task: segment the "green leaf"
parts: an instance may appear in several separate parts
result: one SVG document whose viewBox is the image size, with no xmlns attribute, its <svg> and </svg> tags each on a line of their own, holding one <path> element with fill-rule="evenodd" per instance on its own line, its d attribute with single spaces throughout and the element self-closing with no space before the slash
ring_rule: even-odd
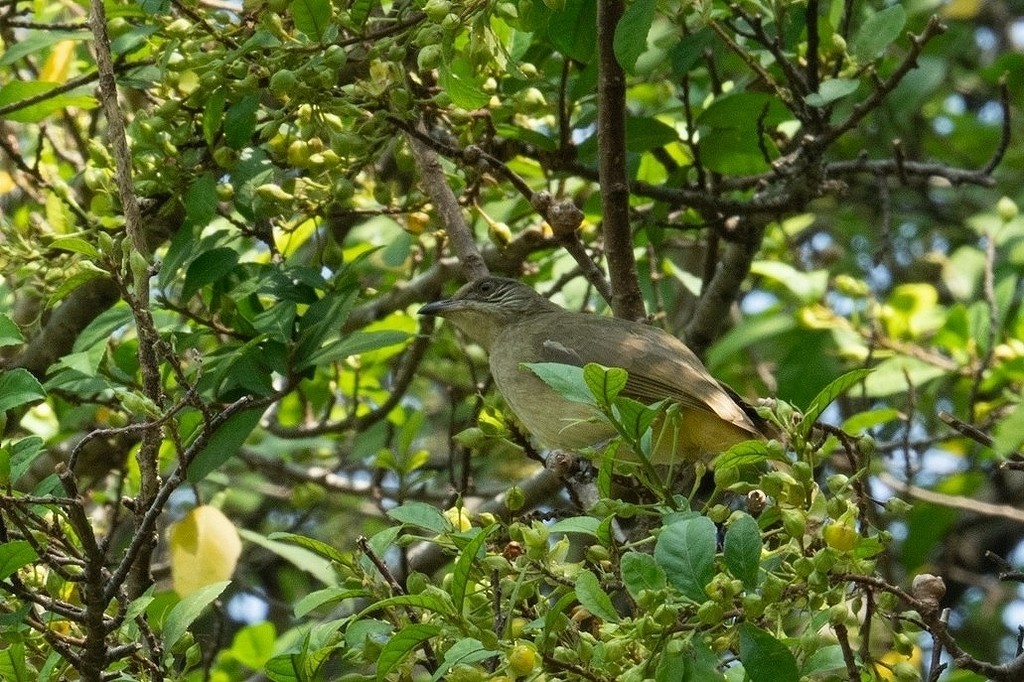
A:
<svg viewBox="0 0 1024 682">
<path fill-rule="evenodd" d="M 40 436 L 30 436 L 17 441 L 12 445 L 5 446 L 10 452 L 10 479 L 11 483 L 17 483 L 23 474 L 29 470 L 37 457 L 45 452 L 45 442 Z"/>
<path fill-rule="evenodd" d="M 309 574 L 325 585 L 332 586 L 336 585 L 338 581 L 337 575 L 330 561 L 304 547 L 288 542 L 273 540 L 261 534 L 240 527 L 238 531 L 243 540 L 258 545 L 284 559 L 303 571 Z"/>
<path fill-rule="evenodd" d="M 339 564 L 345 564 L 348 560 L 347 556 L 334 547 L 320 540 L 311 537 L 285 532 L 272 532 L 267 537 L 269 540 L 281 542 L 298 546 L 306 549 L 329 561 Z"/>
<path fill-rule="evenodd" d="M 228 247 L 219 247 L 208 250 L 196 257 L 188 267 L 180 298 L 184 301 L 189 299 L 201 288 L 217 281 L 227 275 L 229 271 L 237 265 L 239 258 L 238 252 Z"/>
<path fill-rule="evenodd" d="M 524 363 L 522 366 L 530 370 L 549 386 L 565 398 L 577 402 L 593 405 L 597 405 L 593 396 L 587 386 L 584 377 L 583 368 L 577 366 L 558 363 Z"/>
<path fill-rule="evenodd" d="M 758 315 L 753 315 L 743 319 L 712 346 L 707 356 L 706 365 L 713 375 L 729 362 L 755 344 L 769 343 L 776 337 L 792 332 L 796 327 L 795 316 L 790 314 L 783 315 L 771 311 Z"/>
<path fill-rule="evenodd" d="M 230 417 L 216 429 L 207 442 L 187 466 L 186 474 L 188 482 L 197 483 L 235 455 L 258 423 L 263 413 L 263 408 L 251 408 L 238 412 Z"/>
<path fill-rule="evenodd" d="M 901 419 L 903 415 L 900 410 L 893 408 L 880 408 L 857 413 L 845 420 L 841 425 L 842 429 L 848 433 L 855 435 L 859 435 L 880 425 Z"/>
<path fill-rule="evenodd" d="M 684 597 L 696 602 L 704 602 L 708 597 L 705 587 L 714 576 L 717 539 L 717 531 L 714 523 L 706 517 L 698 516 L 681 520 L 664 527 L 656 542 L 654 554 L 655 559 L 665 572 L 669 583 L 676 587 Z"/>
<path fill-rule="evenodd" d="M 261 670 L 273 651 L 276 637 L 275 627 L 270 621 L 245 626 L 235 634 L 229 652 L 239 663 L 253 670 Z"/>
<path fill-rule="evenodd" d="M 350 20 L 356 28 L 361 28 L 367 20 L 374 7 L 378 5 L 379 0 L 353 0 L 349 7 L 349 16 Z"/>
<path fill-rule="evenodd" d="M 135 0 L 136 4 L 148 15 L 153 16 L 153 15 L 166 14 L 169 12 L 171 3 L 170 0 Z"/>
<path fill-rule="evenodd" d="M 734 519 L 727 528 L 724 541 L 724 563 L 732 575 L 741 580 L 748 591 L 757 588 L 762 548 L 762 540 L 757 522 L 750 516 L 746 514 L 741 514 Z"/>
<path fill-rule="evenodd" d="M 994 434 L 994 441 L 993 448 L 998 456 L 1005 457 L 1020 449 L 1024 441 L 1024 403 L 1020 403 L 1007 417 L 997 424 Z"/>
<path fill-rule="evenodd" d="M 188 225 L 202 228 L 209 224 L 215 216 L 217 212 L 218 197 L 216 191 L 216 179 L 212 172 L 206 172 L 192 182 L 185 194 L 185 200 L 186 220 Z"/>
<path fill-rule="evenodd" d="M 589 535 L 597 537 L 600 524 L 600 520 L 591 516 L 584 516 L 582 517 L 572 517 L 560 520 L 549 527 L 550 533 L 576 533 Z"/>
<path fill-rule="evenodd" d="M 725 174 L 748 174 L 760 172 L 768 168 L 769 163 L 761 149 L 762 145 L 767 149 L 769 158 L 775 158 L 777 151 L 769 133 L 786 118 L 786 109 L 778 99 L 765 93 L 739 92 L 718 97 L 698 116 L 697 123 L 701 130 L 699 145 L 702 161 L 707 168 Z M 758 128 L 759 121 L 764 129 L 764 136 Z"/>
<path fill-rule="evenodd" d="M 779 284 L 791 293 L 795 299 L 803 303 L 812 304 L 820 301 L 827 291 L 829 274 L 827 270 L 822 269 L 808 272 L 798 270 L 789 264 L 767 260 L 754 261 L 751 267 L 751 273 L 768 278 Z"/>
<path fill-rule="evenodd" d="M 591 393 L 598 403 L 609 407 L 626 385 L 628 378 L 626 370 L 619 368 L 608 368 L 595 363 L 589 363 L 583 367 L 583 378 Z"/>
<path fill-rule="evenodd" d="M 28 682 L 32 680 L 46 679 L 33 674 L 31 677 L 27 669 L 27 663 L 30 657 L 26 652 L 24 641 L 16 639 L 10 643 L 0 648 L 0 678 L 12 682 Z M 21 621 L 24 616 L 24 611 L 17 611 L 14 616 L 19 616 L 17 622 Z M 23 608 L 27 610 L 29 606 Z"/>
<path fill-rule="evenodd" d="M 400 344 L 408 340 L 411 335 L 403 331 L 384 330 L 378 331 L 363 331 L 359 330 L 324 346 L 304 359 L 298 366 L 299 371 L 308 367 L 326 365 L 348 357 L 391 346 Z"/>
<path fill-rule="evenodd" d="M 365 599 L 373 596 L 368 590 L 337 587 L 329 587 L 309 593 L 297 601 L 292 609 L 296 618 L 302 618 L 316 609 L 327 604 L 331 604 L 350 599 Z"/>
<path fill-rule="evenodd" d="M 576 594 L 572 591 L 566 591 L 558 600 L 547 612 L 544 617 L 544 622 L 543 637 L 542 641 L 546 640 L 559 623 L 563 623 L 567 621 L 565 614 L 566 610 L 577 601 Z"/>
<path fill-rule="evenodd" d="M 452 527 L 440 510 L 429 504 L 421 502 L 408 502 L 386 512 L 388 516 L 401 523 L 416 526 L 438 534 L 451 531 Z"/>
<path fill-rule="evenodd" d="M 679 136 L 675 128 L 655 118 L 628 116 L 626 123 L 626 146 L 628 151 L 635 152 L 641 152 L 660 148 L 679 140 Z"/>
<path fill-rule="evenodd" d="M 471 66 L 465 58 L 459 57 L 449 62 L 442 64 L 439 70 L 439 86 L 451 97 L 453 105 L 470 110 L 479 108 L 490 102 L 490 96 L 482 89 L 483 79 L 475 75 Z"/>
<path fill-rule="evenodd" d="M 672 69 L 673 75 L 678 78 L 690 72 L 693 68 L 704 56 L 707 50 L 715 43 L 716 37 L 713 30 L 709 27 L 704 27 L 694 33 L 685 36 L 669 51 L 668 56 Z"/>
<path fill-rule="evenodd" d="M 85 351 L 97 345 L 106 347 L 110 337 L 116 330 L 132 323 L 133 319 L 130 308 L 125 303 L 120 303 L 96 316 L 85 329 L 76 338 L 73 350 L 77 352 Z"/>
<path fill-rule="evenodd" d="M 613 47 L 614 53 L 618 62 L 627 73 L 634 74 L 637 60 L 647 47 L 647 37 L 653 22 L 655 11 L 655 0 L 634 0 L 626 9 L 615 29 Z"/>
<path fill-rule="evenodd" d="M 65 236 L 67 237 L 59 237 L 50 242 L 50 247 L 56 249 L 85 255 L 91 258 L 100 258 L 101 254 L 93 244 L 79 237 Z"/>
<path fill-rule="evenodd" d="M 23 368 L 17 368 L 0 373 L 0 413 L 22 405 L 44 399 L 46 394 L 38 380 L 27 370 Z"/>
<path fill-rule="evenodd" d="M 575 590 L 578 601 L 589 611 L 606 622 L 618 622 L 620 617 L 613 605 L 610 597 L 601 586 L 596 576 L 590 570 L 582 569 L 576 579 Z"/>
<path fill-rule="evenodd" d="M 219 88 L 208 98 L 204 107 L 202 122 L 203 137 L 209 146 L 213 146 L 218 132 L 220 131 L 224 116 L 224 111 L 226 104 L 226 96 L 225 89 Z"/>
<path fill-rule="evenodd" d="M 661 411 L 661 407 L 666 401 L 660 401 L 651 407 L 630 398 L 621 396 L 615 399 L 613 413 L 616 421 L 621 429 L 621 433 L 632 442 L 639 442 L 651 426 Z"/>
<path fill-rule="evenodd" d="M 665 587 L 666 581 L 666 574 L 653 556 L 647 553 L 630 551 L 624 554 L 621 559 L 620 567 L 623 583 L 630 594 L 636 599 L 643 590 L 659 590 Z"/>
<path fill-rule="evenodd" d="M 297 344 L 293 354 L 297 365 L 301 367 L 308 366 L 306 359 L 320 350 L 323 343 L 331 334 L 338 332 L 355 303 L 357 291 L 337 291 L 326 295 L 309 306 L 299 320 Z"/>
<path fill-rule="evenodd" d="M 29 31 L 19 36 L 18 40 L 5 46 L 4 51 L 0 58 L 0 66 L 7 66 L 28 55 L 38 52 L 59 42 L 70 40 L 80 41 L 93 39 L 92 31 L 64 31 L 46 30 L 44 31 Z"/>
<path fill-rule="evenodd" d="M 21 123 L 37 123 L 51 115 L 67 107 L 73 107 L 81 109 L 90 109 L 99 105 L 94 96 L 86 94 L 75 94 L 76 90 L 62 94 L 58 94 L 4 113 L 5 120 Z M 0 106 L 4 107 L 19 102 L 23 102 L 59 88 L 58 84 L 34 81 L 16 81 L 5 83 L 0 90 Z M 80 88 L 77 93 L 85 93 Z"/>
<path fill-rule="evenodd" d="M 901 33 L 906 22 L 906 12 L 902 4 L 895 4 L 868 18 L 861 27 L 852 45 L 852 53 L 861 63 L 873 60 L 883 52 Z"/>
<path fill-rule="evenodd" d="M 233 149 L 240 149 L 247 146 L 255 130 L 259 100 L 257 95 L 250 94 L 230 107 L 224 117 L 225 142 Z"/>
<path fill-rule="evenodd" d="M 164 622 L 162 636 L 164 650 L 170 650 L 177 643 L 191 625 L 201 614 L 224 590 L 230 583 L 230 581 L 221 581 L 201 588 L 184 598 L 170 610 Z"/>
<path fill-rule="evenodd" d="M 656 675 L 656 682 L 723 682 L 727 679 L 720 669 L 720 659 L 705 640 L 699 637 L 695 637 L 691 639 L 692 644 L 684 653 L 685 669 L 682 675 L 663 674 L 660 665 Z"/>
<path fill-rule="evenodd" d="M 482 642 L 474 638 L 462 638 L 455 642 L 445 653 L 444 660 L 431 677 L 432 682 L 444 679 L 448 672 L 458 664 L 469 664 L 481 661 L 492 657 L 496 652 L 484 646 Z"/>
<path fill-rule="evenodd" d="M 763 441 L 753 440 L 738 443 L 732 446 L 713 460 L 711 469 L 726 468 L 736 468 L 761 463 L 773 458 L 774 456 Z"/>
<path fill-rule="evenodd" d="M 13 574 L 19 569 L 38 560 L 38 555 L 30 543 L 24 540 L 15 540 L 0 544 L 0 580 L 4 580 Z"/>
<path fill-rule="evenodd" d="M 296 28 L 314 41 L 320 41 L 331 19 L 331 5 L 329 0 L 293 0 L 290 7 Z"/>
<path fill-rule="evenodd" d="M 457 613 L 462 613 L 464 605 L 466 592 L 468 587 L 472 571 L 480 557 L 480 552 L 490 534 L 500 526 L 494 524 L 484 529 L 477 529 L 476 535 L 461 550 L 452 572 L 452 578 L 451 593 L 455 608 Z"/>
<path fill-rule="evenodd" d="M 108 276 L 108 274 L 89 261 L 84 261 L 79 263 L 79 269 L 72 274 L 61 279 L 59 285 L 51 292 L 47 302 L 47 307 L 52 307 L 82 285 L 99 277 L 104 276 Z"/>
<path fill-rule="evenodd" d="M 846 373 L 835 379 L 819 392 L 806 410 L 799 426 L 799 432 L 805 436 L 810 433 L 811 429 L 825 409 L 838 397 L 865 379 L 873 370 L 869 368 L 860 368 Z"/>
<path fill-rule="evenodd" d="M 423 609 L 454 618 L 459 615 L 454 612 L 454 608 L 449 595 L 440 593 L 435 589 L 431 591 L 426 591 L 419 594 L 406 594 L 375 601 L 357 614 L 356 619 L 362 619 L 368 615 L 377 611 L 394 607 L 411 607 L 415 609 Z"/>
<path fill-rule="evenodd" d="M 795 658 L 788 647 L 769 633 L 748 623 L 741 623 L 739 627 L 740 651 L 740 659 L 751 682 L 799 682 L 800 677 Z"/>
<path fill-rule="evenodd" d="M 4 347 L 8 346 L 24 344 L 24 338 L 17 324 L 12 321 L 7 315 L 0 314 L 0 347 Z"/>
<path fill-rule="evenodd" d="M 592 0 L 567 0 L 561 10 L 552 13 L 547 23 L 547 33 L 549 39 L 563 55 L 585 64 L 590 62 L 595 52 L 596 44 L 596 33 L 597 3 Z"/>
<path fill-rule="evenodd" d="M 268 660 L 264 667 L 264 671 L 268 678 L 274 682 L 299 682 L 301 678 L 303 682 L 308 678 L 304 677 L 300 678 L 300 670 L 304 667 L 300 664 L 303 658 L 299 653 L 290 652 L 274 656 Z"/>
<path fill-rule="evenodd" d="M 405 626 L 391 636 L 381 649 L 376 661 L 376 680 L 382 681 L 387 679 L 387 675 L 404 661 L 406 657 L 414 651 L 425 641 L 440 634 L 440 626 L 424 623 L 414 623 Z"/>
<path fill-rule="evenodd" d="M 854 79 L 834 78 L 821 83 L 818 92 L 808 94 L 805 99 L 808 104 L 815 107 L 821 107 L 854 93 L 859 88 L 860 82 Z"/>
<path fill-rule="evenodd" d="M 824 679 L 836 679 L 835 674 L 844 670 L 846 665 L 841 644 L 835 644 L 820 648 L 809 655 L 804 662 L 801 672 L 803 678 Z"/>
</svg>

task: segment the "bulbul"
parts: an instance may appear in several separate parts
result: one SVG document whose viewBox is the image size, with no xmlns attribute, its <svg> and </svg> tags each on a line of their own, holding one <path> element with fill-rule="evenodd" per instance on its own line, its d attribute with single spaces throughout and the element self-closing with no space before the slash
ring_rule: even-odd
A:
<svg viewBox="0 0 1024 682">
<path fill-rule="evenodd" d="M 524 426 L 545 447 L 575 451 L 601 445 L 617 434 L 595 407 L 563 397 L 523 364 L 552 362 L 581 366 L 590 363 L 626 369 L 629 379 L 621 394 L 647 404 L 667 399 L 680 405 L 675 419 L 655 421 L 653 462 L 660 464 L 709 458 L 738 442 L 764 437 L 732 391 L 712 377 L 697 357 L 684 343 L 659 328 L 633 321 L 566 310 L 517 280 L 486 276 L 463 286 L 450 298 L 427 304 L 418 313 L 444 317 L 486 350 L 496 387 Z"/>
</svg>

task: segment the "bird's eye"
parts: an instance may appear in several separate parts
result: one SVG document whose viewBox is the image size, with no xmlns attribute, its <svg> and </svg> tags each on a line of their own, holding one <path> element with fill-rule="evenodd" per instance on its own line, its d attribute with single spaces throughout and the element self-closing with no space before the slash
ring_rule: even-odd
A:
<svg viewBox="0 0 1024 682">
<path fill-rule="evenodd" d="M 495 286 L 494 282 L 490 281 L 484 281 L 480 283 L 478 288 L 479 292 L 486 295 L 494 292 Z"/>
</svg>

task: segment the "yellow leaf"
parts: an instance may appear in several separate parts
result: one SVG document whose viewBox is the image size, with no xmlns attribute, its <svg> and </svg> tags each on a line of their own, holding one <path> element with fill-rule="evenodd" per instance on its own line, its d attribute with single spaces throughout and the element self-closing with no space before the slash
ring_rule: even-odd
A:
<svg viewBox="0 0 1024 682">
<path fill-rule="evenodd" d="M 241 552 L 241 542 L 237 530 L 231 522 L 219 509 L 209 506 L 199 506 L 190 511 L 182 520 L 171 525 L 169 531 L 171 572 L 174 589 L 179 596 L 184 597 L 207 585 L 230 579 Z"/>
<path fill-rule="evenodd" d="M 53 48 L 49 56 L 40 71 L 38 81 L 45 82 L 63 84 L 68 78 L 77 42 L 68 40 L 57 43 Z"/>
<path fill-rule="evenodd" d="M 14 190 L 16 186 L 11 176 L 6 172 L 0 171 L 0 196 Z"/>
<path fill-rule="evenodd" d="M 975 18 L 981 9 L 982 4 L 982 0 L 952 0 L 942 7 L 940 11 L 943 16 L 950 19 L 969 20 Z"/>
</svg>

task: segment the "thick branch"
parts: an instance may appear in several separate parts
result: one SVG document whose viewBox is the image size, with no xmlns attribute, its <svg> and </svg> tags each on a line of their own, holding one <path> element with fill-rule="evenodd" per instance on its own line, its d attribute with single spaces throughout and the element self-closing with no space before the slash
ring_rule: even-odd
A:
<svg viewBox="0 0 1024 682">
<path fill-rule="evenodd" d="M 611 305 L 616 317 L 635 320 L 645 318 L 645 310 L 637 278 L 629 215 L 629 201 L 630 191 L 626 160 L 625 75 L 615 56 L 614 43 L 615 29 L 624 11 L 624 2 L 620 0 L 599 0 L 597 14 L 598 67 L 598 123 L 599 169 L 605 247 L 613 294 Z"/>
<path fill-rule="evenodd" d="M 449 185 L 438 156 L 431 148 L 412 135 L 408 135 L 407 138 L 419 171 L 422 183 L 433 203 L 467 279 L 474 280 L 488 275 L 487 266 L 475 243 L 472 232 L 464 217 L 462 209 Z"/>
</svg>

